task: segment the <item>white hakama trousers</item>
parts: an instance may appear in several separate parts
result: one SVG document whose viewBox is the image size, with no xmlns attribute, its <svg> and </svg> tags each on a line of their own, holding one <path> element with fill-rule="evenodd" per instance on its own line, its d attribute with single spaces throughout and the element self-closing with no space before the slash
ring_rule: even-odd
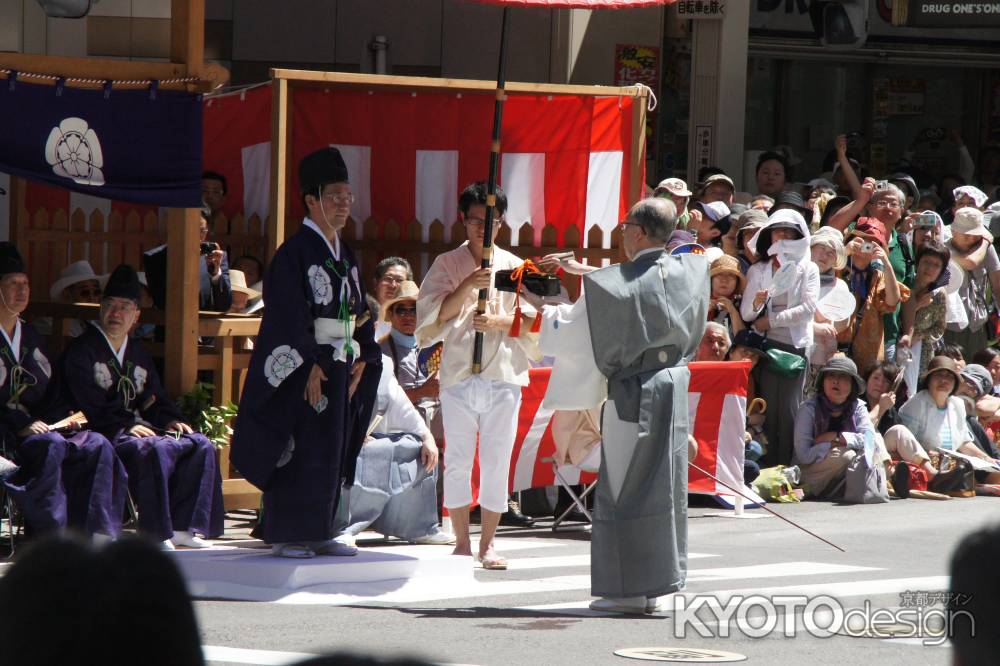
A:
<svg viewBox="0 0 1000 666">
<path fill-rule="evenodd" d="M 507 510 L 508 484 L 511 456 L 517 429 L 518 413 L 521 401 L 521 386 L 473 376 L 443 390 L 440 395 L 444 435 L 444 490 L 443 505 L 447 508 L 456 508 L 470 505 L 472 501 L 471 478 L 478 437 L 480 474 L 479 495 L 480 507 L 500 514 Z"/>
</svg>

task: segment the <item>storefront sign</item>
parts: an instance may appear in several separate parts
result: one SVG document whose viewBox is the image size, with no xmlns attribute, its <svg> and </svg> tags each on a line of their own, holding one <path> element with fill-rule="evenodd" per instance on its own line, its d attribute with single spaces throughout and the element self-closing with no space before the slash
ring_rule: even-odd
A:
<svg viewBox="0 0 1000 666">
<path fill-rule="evenodd" d="M 679 18 L 700 19 L 720 19 L 724 18 L 725 12 L 725 0 L 680 0 L 675 4 Z"/>
<path fill-rule="evenodd" d="M 713 127 L 710 125 L 697 125 L 695 133 L 695 173 L 702 168 L 712 165 L 713 161 Z"/>
<path fill-rule="evenodd" d="M 655 90 L 659 84 L 660 48 L 652 46 L 617 44 L 615 54 L 615 86 L 627 86 L 641 83 Z"/>
<path fill-rule="evenodd" d="M 982 28 L 990 26 L 1000 26 L 1000 0 L 979 0 L 960 2 L 947 2 L 928 0 L 893 0 L 892 21 L 894 25 L 903 26 L 933 28 Z"/>
<path fill-rule="evenodd" d="M 887 107 L 887 116 L 923 115 L 925 110 L 925 82 L 920 79 L 891 79 L 888 86 Z"/>
</svg>

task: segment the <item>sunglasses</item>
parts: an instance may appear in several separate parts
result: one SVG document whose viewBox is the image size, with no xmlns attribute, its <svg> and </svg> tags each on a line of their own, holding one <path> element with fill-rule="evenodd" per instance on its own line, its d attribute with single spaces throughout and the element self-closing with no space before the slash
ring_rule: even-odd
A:
<svg viewBox="0 0 1000 666">
<path fill-rule="evenodd" d="M 393 313 L 400 316 L 416 316 L 416 306 L 412 307 L 393 307 Z"/>
</svg>

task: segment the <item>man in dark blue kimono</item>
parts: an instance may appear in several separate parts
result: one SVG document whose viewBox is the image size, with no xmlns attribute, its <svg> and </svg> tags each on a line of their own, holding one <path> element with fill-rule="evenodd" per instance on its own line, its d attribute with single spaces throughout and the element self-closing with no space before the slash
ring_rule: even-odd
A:
<svg viewBox="0 0 1000 666">
<path fill-rule="evenodd" d="M 357 549 L 335 541 L 334 516 L 342 483 L 352 484 L 356 462 L 371 415 L 381 370 L 381 357 L 354 253 L 338 237 L 349 216 L 353 200 L 345 164 L 338 150 L 328 147 L 306 156 L 300 164 L 300 188 L 308 214 L 299 231 L 279 248 L 269 266 L 264 281 L 264 299 L 267 304 L 248 372 L 232 441 L 232 462 L 251 483 L 263 490 L 262 535 L 276 556 L 306 558 L 318 555 L 354 555 Z"/>
<path fill-rule="evenodd" d="M 92 431 L 73 431 L 63 435 L 50 429 L 47 420 L 67 415 L 52 404 L 50 388 L 51 366 L 43 348 L 41 337 L 31 324 L 21 321 L 19 316 L 28 305 L 30 289 L 23 262 L 16 248 L 11 243 L 0 243 L 0 428 L 4 449 L 13 455 L 21 468 L 3 482 L 19 508 L 28 529 L 35 533 L 56 532 L 68 527 L 90 535 L 116 536 L 120 530 L 127 479 L 124 468 L 106 437 Z"/>
<path fill-rule="evenodd" d="M 110 276 L 102 296 L 99 322 L 73 341 L 61 357 L 58 370 L 61 398 L 65 403 L 83 411 L 90 427 L 108 438 L 128 471 L 129 486 L 138 508 L 139 531 L 160 540 L 167 549 L 179 546 L 201 548 L 210 546 L 202 537 L 217 537 L 223 532 L 223 509 L 220 474 L 213 443 L 183 422 L 177 407 L 162 387 L 152 360 L 137 340 L 128 338 L 128 333 L 138 318 L 141 293 L 137 274 L 131 266 L 121 264 Z"/>
</svg>

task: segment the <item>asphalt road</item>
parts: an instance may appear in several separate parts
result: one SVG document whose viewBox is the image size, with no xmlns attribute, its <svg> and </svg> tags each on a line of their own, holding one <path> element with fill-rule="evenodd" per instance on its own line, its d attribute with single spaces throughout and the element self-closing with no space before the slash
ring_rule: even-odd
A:
<svg viewBox="0 0 1000 666">
<path fill-rule="evenodd" d="M 210 663 L 290 664 L 297 655 L 345 650 L 383 656 L 414 655 L 439 663 L 496 666 L 512 664 L 617 664 L 640 663 L 613 655 L 618 648 L 666 646 L 723 650 L 746 655 L 749 663 L 831 665 L 854 663 L 949 665 L 950 648 L 924 645 L 922 638 L 898 639 L 812 635 L 804 629 L 803 607 L 808 599 L 827 594 L 846 610 L 864 608 L 897 610 L 906 605 L 913 618 L 917 602 L 933 607 L 936 596 L 916 594 L 946 589 L 949 554 L 963 535 L 994 519 L 1000 509 L 1000 498 L 980 497 L 939 502 L 927 500 L 895 500 L 886 505 L 846 506 L 824 503 L 773 506 L 776 510 L 843 548 L 844 554 L 775 518 L 739 519 L 708 516 L 719 509 L 692 508 L 689 518 L 690 545 L 689 582 L 684 599 L 689 606 L 705 594 L 739 614 L 739 598 L 759 594 L 768 599 L 797 599 L 795 636 L 785 637 L 786 614 L 775 615 L 776 629 L 764 637 L 748 637 L 769 620 L 758 603 L 743 624 L 717 623 L 718 614 L 703 605 L 696 618 L 675 609 L 650 616 L 611 616 L 588 611 L 589 536 L 579 529 L 554 534 L 546 527 L 524 530 L 501 528 L 500 543 L 509 545 L 510 571 L 476 571 L 476 581 L 493 584 L 488 595 L 422 600 L 416 604 L 371 602 L 347 606 L 304 605 L 206 600 L 196 604 Z M 833 621 L 830 609 L 815 601 L 817 613 L 807 613 L 821 629 Z M 855 612 L 852 629 L 860 630 L 861 616 Z"/>
</svg>

